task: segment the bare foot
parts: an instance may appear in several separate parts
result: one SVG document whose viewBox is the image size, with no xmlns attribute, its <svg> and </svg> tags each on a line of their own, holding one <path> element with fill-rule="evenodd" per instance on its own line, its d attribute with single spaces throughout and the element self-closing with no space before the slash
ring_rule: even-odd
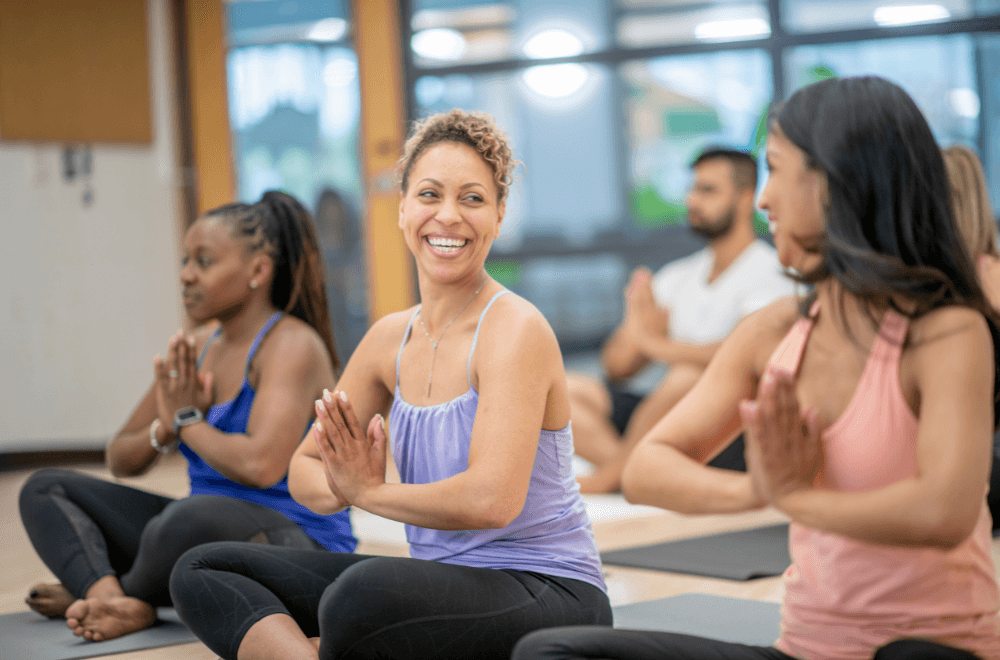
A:
<svg viewBox="0 0 1000 660">
<path fill-rule="evenodd" d="M 31 609 L 45 616 L 52 618 L 63 618 L 67 609 L 76 599 L 72 595 L 62 584 L 55 584 L 37 584 L 32 587 L 25 601 Z"/>
<path fill-rule="evenodd" d="M 104 599 L 93 598 L 76 600 L 67 609 L 65 614 L 68 626 L 73 630 L 74 635 L 81 636 L 93 641 L 102 641 L 116 638 L 149 627 L 156 619 L 155 609 L 149 604 L 135 598 L 123 596 Z"/>
</svg>

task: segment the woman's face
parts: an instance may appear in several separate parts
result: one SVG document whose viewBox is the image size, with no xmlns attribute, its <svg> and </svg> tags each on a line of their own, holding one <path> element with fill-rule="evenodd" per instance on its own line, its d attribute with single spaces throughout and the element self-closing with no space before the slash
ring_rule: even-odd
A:
<svg viewBox="0 0 1000 660">
<path fill-rule="evenodd" d="M 223 318 L 241 308 L 249 298 L 251 292 L 250 283 L 254 277 L 261 279 L 255 268 L 255 260 L 247 255 L 243 245 L 233 237 L 229 226 L 224 222 L 208 217 L 203 217 L 194 223 L 186 233 L 183 245 L 181 278 L 183 303 L 193 321 L 202 322 L 215 318 Z M 266 282 L 258 281 L 258 285 L 266 286 Z"/>
<path fill-rule="evenodd" d="M 493 170 L 475 149 L 465 144 L 450 142 L 442 142 L 432 146 L 419 157 L 410 171 L 408 189 L 402 194 L 399 210 L 399 226 L 422 276 L 445 282 L 456 282 L 468 278 L 478 278 L 493 240 L 498 236 L 506 205 L 497 202 L 498 191 Z"/>
<path fill-rule="evenodd" d="M 757 205 L 767 213 L 780 263 L 801 273 L 809 273 L 822 264 L 822 257 L 818 252 L 802 247 L 818 245 L 818 240 L 825 231 L 825 219 L 826 179 L 821 171 L 808 167 L 805 153 L 789 140 L 778 130 L 772 130 L 768 135 L 766 153 L 769 175 Z"/>
</svg>

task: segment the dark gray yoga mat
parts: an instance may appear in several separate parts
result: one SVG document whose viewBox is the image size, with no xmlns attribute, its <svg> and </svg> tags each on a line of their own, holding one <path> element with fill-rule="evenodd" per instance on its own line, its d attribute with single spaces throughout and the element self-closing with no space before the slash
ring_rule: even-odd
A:
<svg viewBox="0 0 1000 660">
<path fill-rule="evenodd" d="M 20 612 L 0 616 L 0 660 L 69 660 L 136 651 L 199 641 L 180 621 L 173 608 L 158 608 L 159 621 L 153 627 L 115 639 L 101 642 L 93 642 L 74 636 L 67 626 L 64 619 L 49 619 L 34 612 Z"/>
<path fill-rule="evenodd" d="M 780 634 L 780 604 L 698 594 L 684 594 L 663 599 L 614 607 L 613 612 L 615 628 L 681 633 L 725 641 L 764 646 L 771 646 Z"/>
<path fill-rule="evenodd" d="M 770 526 L 625 549 L 603 552 L 600 557 L 605 564 L 737 580 L 743 580 L 780 575 L 791 563 L 788 546 L 788 524 Z"/>
</svg>

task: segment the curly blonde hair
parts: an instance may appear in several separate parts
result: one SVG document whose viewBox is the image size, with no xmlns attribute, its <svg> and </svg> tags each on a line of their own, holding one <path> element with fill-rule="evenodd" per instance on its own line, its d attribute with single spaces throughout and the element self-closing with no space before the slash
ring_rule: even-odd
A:
<svg viewBox="0 0 1000 660">
<path fill-rule="evenodd" d="M 403 154 L 398 163 L 401 189 L 404 194 L 407 190 L 409 174 L 419 157 L 434 145 L 443 142 L 452 142 L 469 145 L 476 150 L 493 171 L 498 193 L 497 202 L 506 200 L 512 180 L 512 172 L 518 161 L 514 160 L 508 137 L 491 116 L 482 112 L 467 112 L 455 108 L 451 112 L 437 114 L 415 123 L 412 134 L 405 144 Z"/>
</svg>

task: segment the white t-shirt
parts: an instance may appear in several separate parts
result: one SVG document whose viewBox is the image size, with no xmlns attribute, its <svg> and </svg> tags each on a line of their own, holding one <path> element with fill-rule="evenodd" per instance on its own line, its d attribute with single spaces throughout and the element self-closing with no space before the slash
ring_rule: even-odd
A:
<svg viewBox="0 0 1000 660">
<path fill-rule="evenodd" d="M 687 257 L 668 263 L 653 276 L 652 289 L 654 297 L 659 305 L 670 310 L 670 336 L 677 341 L 695 344 L 710 344 L 723 340 L 744 317 L 778 299 L 795 293 L 795 283 L 783 274 L 775 249 L 761 240 L 755 240 L 711 283 L 707 282 L 714 263 L 712 252 L 706 248 Z"/>
</svg>

